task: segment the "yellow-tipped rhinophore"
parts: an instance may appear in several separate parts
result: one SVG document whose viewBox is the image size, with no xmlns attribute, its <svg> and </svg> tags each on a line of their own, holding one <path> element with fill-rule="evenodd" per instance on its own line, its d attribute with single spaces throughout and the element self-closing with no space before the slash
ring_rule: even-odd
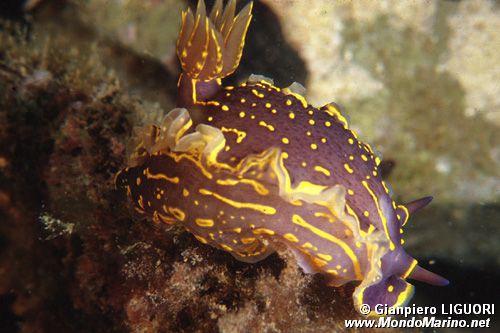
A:
<svg viewBox="0 0 500 333">
<path fill-rule="evenodd" d="M 177 42 L 177 54 L 181 63 L 183 73 L 192 79 L 203 81 L 208 81 L 222 78 L 234 72 L 238 66 L 243 50 L 245 37 L 251 18 L 252 3 L 247 4 L 235 17 L 236 0 L 230 0 L 223 11 L 222 0 L 216 0 L 210 15 L 206 16 L 206 8 L 203 0 L 199 0 L 194 17 L 190 9 L 182 13 L 182 27 Z"/>
</svg>

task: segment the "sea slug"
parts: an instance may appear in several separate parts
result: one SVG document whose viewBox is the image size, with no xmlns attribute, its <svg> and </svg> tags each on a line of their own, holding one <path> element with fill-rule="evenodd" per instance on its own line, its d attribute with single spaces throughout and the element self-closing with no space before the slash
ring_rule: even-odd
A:
<svg viewBox="0 0 500 333">
<path fill-rule="evenodd" d="M 361 141 L 350 128 L 347 120 L 333 103 L 320 107 L 311 106 L 304 96 L 305 89 L 297 82 L 286 88 L 276 87 L 270 79 L 255 74 L 238 86 L 222 86 L 221 79 L 231 74 L 238 66 L 243 50 L 245 36 L 251 19 L 252 2 L 235 15 L 236 2 L 231 0 L 223 11 L 222 0 L 217 0 L 211 12 L 207 16 L 204 2 L 200 0 L 194 15 L 189 9 L 182 13 L 182 26 L 177 43 L 177 52 L 182 68 L 178 84 L 178 108 L 171 110 L 160 124 L 149 124 L 137 130 L 134 148 L 127 167 L 117 174 L 116 183 L 133 201 L 135 210 L 157 223 L 180 223 L 201 242 L 229 252 L 239 260 L 252 263 L 261 260 L 273 252 L 276 242 L 284 244 L 294 253 L 301 267 L 308 273 L 318 272 L 325 275 L 330 285 L 339 286 L 351 281 L 360 281 L 352 296 L 357 310 L 362 304 L 396 306 L 404 305 L 413 295 L 413 286 L 404 280 L 408 278 L 424 281 L 436 285 L 447 285 L 447 280 L 422 268 L 403 249 L 402 229 L 411 214 L 429 203 L 431 198 L 427 197 L 405 204 L 395 204 L 379 172 L 380 158 L 367 143 Z"/>
</svg>

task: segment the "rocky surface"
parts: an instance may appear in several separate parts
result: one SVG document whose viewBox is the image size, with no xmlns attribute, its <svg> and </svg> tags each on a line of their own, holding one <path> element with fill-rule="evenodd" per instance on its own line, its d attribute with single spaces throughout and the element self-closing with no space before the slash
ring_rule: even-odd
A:
<svg viewBox="0 0 500 333">
<path fill-rule="evenodd" d="M 328 332 L 342 330 L 344 318 L 356 318 L 351 299 L 353 284 L 340 288 L 326 287 L 321 277 L 305 275 L 284 250 L 255 265 L 238 262 L 228 254 L 200 244 L 181 228 L 160 226 L 135 218 L 113 187 L 113 176 L 126 159 L 126 143 L 134 126 L 159 118 L 174 105 L 177 70 L 173 49 L 183 1 L 52 1 L 27 1 L 24 10 L 12 5 L 11 19 L 0 24 L 0 278 L 0 327 L 7 332 L 103 331 L 164 332 Z M 333 100 L 345 106 L 354 127 L 395 165 L 389 179 L 399 199 L 408 200 L 432 193 L 436 202 L 413 218 L 406 233 L 409 251 L 452 280 L 451 287 L 439 289 L 417 285 L 416 300 L 419 304 L 493 302 L 491 295 L 498 294 L 500 255 L 498 237 L 499 203 L 498 70 L 500 60 L 494 51 L 499 35 L 497 5 L 489 1 L 417 2 L 388 1 L 359 3 L 315 1 L 267 0 L 256 4 L 242 64 L 232 80 L 236 82 L 254 72 L 275 78 L 281 86 L 296 81 L 305 83 L 311 101 L 319 104 Z"/>
</svg>

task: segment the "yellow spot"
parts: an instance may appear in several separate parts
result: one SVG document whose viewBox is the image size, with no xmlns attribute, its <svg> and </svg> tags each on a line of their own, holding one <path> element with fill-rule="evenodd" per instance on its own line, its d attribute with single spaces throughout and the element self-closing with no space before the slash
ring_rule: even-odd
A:
<svg viewBox="0 0 500 333">
<path fill-rule="evenodd" d="M 210 116 L 206 119 L 210 122 L 214 119 L 212 118 L 214 117 Z"/>
<path fill-rule="evenodd" d="M 361 157 L 364 161 L 368 161 L 368 159 L 366 155 L 362 154 Z"/>
<path fill-rule="evenodd" d="M 304 161 L 302 161 L 301 164 L 302 167 L 306 167 L 307 165 L 308 164 Z"/>
<path fill-rule="evenodd" d="M 219 244 L 222 249 L 229 252 L 231 252 L 234 250 L 231 247 L 225 244 Z"/>
<path fill-rule="evenodd" d="M 139 194 L 139 200 L 137 200 L 137 203 L 141 209 L 144 209 L 144 199 L 141 194 L 140 196 Z"/>
<path fill-rule="evenodd" d="M 317 250 L 317 247 L 313 246 L 310 242 L 307 242 L 303 244 L 302 243 L 301 247 L 306 249 L 310 249 Z"/>
<path fill-rule="evenodd" d="M 325 138 L 321 138 L 321 142 L 324 143 L 328 142 L 327 141 L 327 139 Z"/>
<path fill-rule="evenodd" d="M 317 144 L 313 143 L 310 145 L 310 147 L 312 150 L 316 150 L 318 148 Z"/>
<path fill-rule="evenodd" d="M 141 182 L 141 178 L 139 177 L 137 177 L 136 182 L 137 186 L 140 186 Z"/>
<path fill-rule="evenodd" d="M 200 189 L 199 192 L 203 195 L 210 195 L 223 202 L 236 208 L 243 208 L 255 210 L 267 215 L 272 215 L 276 214 L 276 210 L 274 207 L 252 203 L 241 202 L 235 201 L 205 189 Z"/>
<path fill-rule="evenodd" d="M 292 112 L 289 113 L 289 118 L 291 119 L 295 119 L 295 114 Z"/>
<path fill-rule="evenodd" d="M 325 254 L 321 253 L 318 253 L 317 256 L 322 259 L 328 261 L 330 261 L 334 258 L 330 255 Z"/>
<path fill-rule="evenodd" d="M 275 129 L 274 126 L 271 125 L 266 123 L 265 121 L 260 121 L 259 124 L 260 126 L 265 127 L 269 130 L 269 131 L 274 132 Z"/>
<path fill-rule="evenodd" d="M 257 235 L 265 234 L 268 235 L 273 235 L 276 233 L 273 230 L 265 228 L 258 228 L 254 230 L 253 229 L 253 233 Z"/>
<path fill-rule="evenodd" d="M 255 115 L 251 115 L 250 117 L 251 119 L 255 119 L 256 118 Z"/>
<path fill-rule="evenodd" d="M 292 101 L 289 99 L 286 100 L 286 105 L 288 106 L 292 105 Z"/>
<path fill-rule="evenodd" d="M 281 155 L 283 159 L 287 159 L 289 156 L 290 155 L 286 152 L 282 152 Z"/>
<path fill-rule="evenodd" d="M 183 196 L 185 197 L 189 196 L 189 192 L 185 187 L 183 190 Z"/>
<path fill-rule="evenodd" d="M 354 191 L 352 189 L 348 189 L 348 194 L 350 195 L 354 195 Z"/>
<path fill-rule="evenodd" d="M 229 111 L 229 107 L 226 105 L 222 105 L 221 109 L 224 111 Z"/>
<path fill-rule="evenodd" d="M 276 115 L 277 111 L 276 109 L 272 109 L 271 111 L 274 115 L 275 113 Z"/>
<path fill-rule="evenodd" d="M 214 225 L 214 221 L 212 219 L 208 219 L 199 218 L 195 219 L 195 223 L 199 226 L 202 227 L 212 227 Z"/>
<path fill-rule="evenodd" d="M 239 114 L 240 119 L 241 118 L 244 118 L 245 116 L 245 112 L 241 111 Z"/>
<path fill-rule="evenodd" d="M 157 194 L 156 197 L 158 200 L 161 199 L 161 194 Z"/>
<path fill-rule="evenodd" d="M 344 167 L 348 173 L 352 174 L 353 172 L 353 171 L 349 165 L 350 164 L 344 163 Z"/>
<path fill-rule="evenodd" d="M 208 241 L 204 238 L 200 236 L 196 235 L 194 235 L 196 239 L 204 244 L 208 244 Z"/>
<path fill-rule="evenodd" d="M 285 137 L 283 137 L 281 141 L 285 144 L 289 144 L 289 139 Z"/>
<path fill-rule="evenodd" d="M 332 125 L 330 121 L 325 121 L 325 123 L 324 123 L 326 127 L 331 127 L 331 125 Z"/>
<path fill-rule="evenodd" d="M 387 289 L 389 293 L 390 292 L 393 292 L 394 288 L 394 286 L 393 285 L 389 285 Z"/>
<path fill-rule="evenodd" d="M 308 113 L 309 115 L 313 115 L 314 111 L 313 113 L 313 110 L 309 110 Z"/>
<path fill-rule="evenodd" d="M 270 103 L 266 103 L 265 106 L 267 108 L 271 108 L 271 104 Z"/>
<path fill-rule="evenodd" d="M 242 238 L 240 239 L 243 244 L 250 244 L 256 241 L 256 238 L 252 237 L 245 237 L 247 238 Z"/>
<path fill-rule="evenodd" d="M 290 233 L 287 233 L 283 235 L 284 238 L 289 241 L 295 243 L 299 242 L 298 238 L 294 235 Z"/>
<path fill-rule="evenodd" d="M 322 267 L 326 266 L 328 263 L 325 261 L 321 259 L 315 257 L 311 260 L 313 260 L 313 262 L 316 266 L 321 268 Z"/>
<path fill-rule="evenodd" d="M 355 245 L 356 247 L 360 248 L 362 246 L 361 242 L 357 241 L 356 240 Z"/>
<path fill-rule="evenodd" d="M 315 212 L 314 215 L 316 217 L 322 217 L 328 219 L 329 223 L 334 223 L 335 221 L 332 215 L 321 212 Z"/>
<path fill-rule="evenodd" d="M 402 246 L 405 242 L 404 239 L 401 239 L 401 244 Z"/>
<path fill-rule="evenodd" d="M 260 93 L 255 89 L 253 89 L 251 90 L 254 95 L 260 98 L 264 98 L 264 94 Z"/>
<path fill-rule="evenodd" d="M 350 155 L 349 157 L 349 161 L 350 159 L 351 161 L 354 160 L 354 156 Z"/>
<path fill-rule="evenodd" d="M 348 141 L 349 144 L 354 144 L 354 140 L 351 138 L 349 138 Z"/>
<path fill-rule="evenodd" d="M 366 217 L 370 216 L 369 215 L 369 212 L 368 211 L 364 211 L 363 215 Z"/>
<path fill-rule="evenodd" d="M 307 136 L 311 136 L 312 135 L 311 131 L 307 131 L 306 134 Z"/>
<path fill-rule="evenodd" d="M 242 98 L 240 100 L 241 103 L 245 103 L 246 101 L 246 99 Z"/>
<path fill-rule="evenodd" d="M 331 172 L 327 169 L 321 166 L 317 166 L 319 165 L 315 166 L 314 165 L 314 170 L 318 172 L 322 173 L 327 176 L 330 176 L 331 174 Z"/>
<path fill-rule="evenodd" d="M 377 171 L 373 170 L 375 171 L 372 172 L 373 176 L 377 176 Z"/>
<path fill-rule="evenodd" d="M 312 119 L 311 119 L 307 122 L 311 125 L 314 125 L 315 123 L 316 122 Z"/>
</svg>

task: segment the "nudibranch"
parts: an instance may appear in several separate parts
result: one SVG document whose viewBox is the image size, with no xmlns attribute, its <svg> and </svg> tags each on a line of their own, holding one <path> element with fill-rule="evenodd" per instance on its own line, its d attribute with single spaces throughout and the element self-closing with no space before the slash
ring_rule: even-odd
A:
<svg viewBox="0 0 500 333">
<path fill-rule="evenodd" d="M 360 141 L 337 106 L 332 103 L 318 108 L 310 105 L 303 95 L 305 89 L 297 82 L 286 88 L 277 88 L 270 79 L 255 74 L 239 86 L 223 86 L 221 80 L 235 71 L 241 58 L 245 37 L 251 18 L 252 2 L 236 14 L 236 2 L 231 0 L 223 11 L 222 0 L 216 1 L 208 16 L 203 1 L 199 0 L 195 14 L 189 10 L 182 13 L 182 27 L 176 44 L 182 70 L 178 83 L 178 107 L 170 111 L 159 124 L 150 124 L 136 130 L 133 153 L 129 157 L 128 166 L 116 175 L 117 187 L 124 190 L 133 202 L 136 211 L 157 223 L 180 223 L 201 242 L 231 253 L 236 259 L 252 263 L 263 259 L 273 252 L 277 243 L 284 244 L 295 256 L 306 273 L 323 273 L 331 286 L 340 286 L 351 281 L 361 281 L 352 294 L 356 310 L 361 304 L 395 306 L 402 306 L 412 297 L 414 287 L 404 280 L 409 278 L 437 285 L 447 285 L 447 280 L 418 266 L 416 261 L 403 250 L 402 229 L 411 214 L 429 203 L 431 198 L 427 197 L 405 204 L 396 204 L 391 197 L 388 187 L 381 178 L 379 170 L 380 158 L 367 143 Z"/>
</svg>

